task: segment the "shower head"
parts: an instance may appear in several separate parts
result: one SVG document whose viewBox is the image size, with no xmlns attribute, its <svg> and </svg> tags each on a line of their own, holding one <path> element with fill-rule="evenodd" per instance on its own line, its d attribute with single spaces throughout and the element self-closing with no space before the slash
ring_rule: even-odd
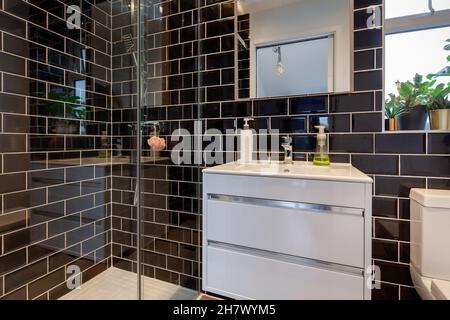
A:
<svg viewBox="0 0 450 320">
<path fill-rule="evenodd" d="M 126 34 L 122 36 L 122 41 L 125 49 L 127 53 L 130 53 L 134 51 L 134 49 L 135 45 L 134 40 L 131 34 Z"/>
</svg>

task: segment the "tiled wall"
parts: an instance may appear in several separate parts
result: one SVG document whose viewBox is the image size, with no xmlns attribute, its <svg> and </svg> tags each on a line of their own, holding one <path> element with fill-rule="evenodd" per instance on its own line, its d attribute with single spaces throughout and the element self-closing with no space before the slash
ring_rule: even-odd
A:
<svg viewBox="0 0 450 320">
<path fill-rule="evenodd" d="M 65 1 L 82 8 L 82 29 L 69 30 L 66 25 L 66 8 L 64 1 L 50 0 L 34 1 L 4 0 L 0 5 L 0 241 L 0 297 L 7 299 L 56 299 L 68 291 L 65 282 L 67 265 L 78 265 L 83 273 L 83 281 L 86 281 L 107 267 L 110 254 L 110 187 L 108 158 L 100 158 L 98 153 L 109 149 L 110 119 L 110 3 L 102 0 Z M 74 95 L 85 95 L 83 106 L 72 104 Z M 74 92 L 75 85 L 85 88 L 84 94 Z"/>
<path fill-rule="evenodd" d="M 237 16 L 237 25 L 238 33 L 245 45 L 245 47 L 239 40 L 238 45 L 238 78 L 238 95 L 239 99 L 244 99 L 250 97 L 250 15 L 248 14 Z"/>
<path fill-rule="evenodd" d="M 144 84 L 148 93 L 143 101 L 143 120 L 159 121 L 160 134 L 170 143 L 169 136 L 175 129 L 187 129 L 193 132 L 194 120 L 200 117 L 216 116 L 222 99 L 232 100 L 234 96 L 234 1 L 171 1 L 155 1 L 146 3 L 144 10 L 144 52 L 143 57 L 145 61 Z M 200 167 L 193 165 L 175 165 L 171 160 L 169 150 L 153 154 L 149 152 L 146 141 L 153 129 L 146 127 L 143 131 L 143 191 L 142 258 L 144 275 L 181 285 L 193 289 L 200 289 L 199 261 L 200 257 Z M 136 81 L 131 55 L 123 51 L 122 34 L 135 32 L 131 13 L 125 8 L 120 9 L 113 2 L 113 134 L 123 142 L 126 153 L 135 151 L 133 132 L 130 126 L 135 118 L 136 92 Z M 136 270 L 136 214 L 132 205 L 136 177 L 133 165 L 122 165 L 113 167 L 113 265 L 129 270 Z"/>
</svg>

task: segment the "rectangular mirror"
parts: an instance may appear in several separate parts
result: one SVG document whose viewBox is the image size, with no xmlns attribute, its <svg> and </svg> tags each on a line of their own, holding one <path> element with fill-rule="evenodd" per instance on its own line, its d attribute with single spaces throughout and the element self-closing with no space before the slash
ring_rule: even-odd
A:
<svg viewBox="0 0 450 320">
<path fill-rule="evenodd" d="M 277 1 L 263 0 L 239 0 L 237 4 L 238 20 L 237 34 L 238 60 L 236 64 L 238 81 L 237 96 L 242 99 L 334 92 L 345 92 L 351 90 L 351 53 L 352 49 L 351 38 L 351 0 L 281 0 Z"/>
</svg>

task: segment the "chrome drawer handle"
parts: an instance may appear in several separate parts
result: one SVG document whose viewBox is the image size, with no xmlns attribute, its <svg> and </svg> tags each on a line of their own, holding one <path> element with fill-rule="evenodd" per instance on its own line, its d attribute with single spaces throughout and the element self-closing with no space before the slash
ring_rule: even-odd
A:
<svg viewBox="0 0 450 320">
<path fill-rule="evenodd" d="M 300 210 L 309 210 L 321 213 L 328 213 L 341 214 L 354 215 L 364 217 L 364 210 L 356 208 L 342 207 L 319 204 L 304 203 L 280 200 L 265 199 L 245 197 L 226 195 L 212 194 L 208 194 L 208 199 L 216 201 L 254 205 Z"/>
</svg>

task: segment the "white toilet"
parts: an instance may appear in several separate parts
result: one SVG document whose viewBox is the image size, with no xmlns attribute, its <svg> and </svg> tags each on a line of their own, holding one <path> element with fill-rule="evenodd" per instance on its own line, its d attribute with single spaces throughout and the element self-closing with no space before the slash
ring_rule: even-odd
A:
<svg viewBox="0 0 450 320">
<path fill-rule="evenodd" d="M 450 300 L 450 191 L 438 190 L 412 189 L 410 194 L 411 202 L 411 249 L 410 256 L 411 260 L 410 269 L 412 280 L 421 298 L 425 300 Z"/>
</svg>

